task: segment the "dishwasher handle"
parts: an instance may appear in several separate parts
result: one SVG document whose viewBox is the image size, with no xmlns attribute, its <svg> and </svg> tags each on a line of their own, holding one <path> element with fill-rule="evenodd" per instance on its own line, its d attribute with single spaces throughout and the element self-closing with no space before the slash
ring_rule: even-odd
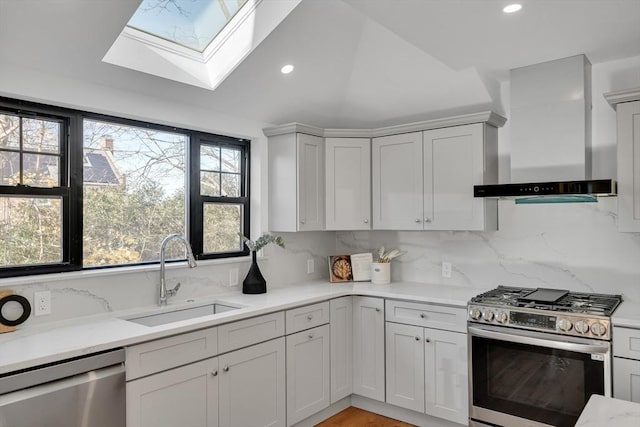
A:
<svg viewBox="0 0 640 427">
<path fill-rule="evenodd" d="M 125 358 L 125 350 L 121 348 L 117 349 L 61 361 L 24 370 L 1 375 L 0 378 L 0 395 L 61 379 L 115 365 L 123 365 Z"/>
</svg>

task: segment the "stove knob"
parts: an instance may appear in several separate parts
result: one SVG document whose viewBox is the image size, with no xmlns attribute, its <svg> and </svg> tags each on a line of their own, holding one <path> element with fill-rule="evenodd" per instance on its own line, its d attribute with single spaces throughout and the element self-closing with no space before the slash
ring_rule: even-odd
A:
<svg viewBox="0 0 640 427">
<path fill-rule="evenodd" d="M 578 320 L 574 325 L 574 327 L 575 331 L 581 334 L 585 334 L 589 332 L 589 326 L 588 322 L 582 320 Z"/>
<path fill-rule="evenodd" d="M 485 310 L 483 317 L 485 321 L 491 322 L 494 318 L 495 316 L 493 311 L 489 310 L 487 310 L 486 312 Z"/>
<path fill-rule="evenodd" d="M 606 334 L 607 330 L 607 328 L 600 322 L 596 322 L 592 324 L 590 329 L 593 335 L 598 336 L 602 336 Z"/>
<path fill-rule="evenodd" d="M 472 320 L 478 320 L 482 317 L 482 313 L 480 309 L 476 308 L 474 308 L 470 313 L 470 318 L 471 316 Z"/>
<path fill-rule="evenodd" d="M 504 324 L 508 320 L 508 316 L 506 312 L 501 312 L 497 314 L 496 319 L 499 323 Z"/>
<path fill-rule="evenodd" d="M 566 332 L 570 331 L 572 329 L 573 325 L 571 321 L 567 319 L 560 319 L 559 324 L 558 322 L 558 327 L 561 331 Z"/>
</svg>

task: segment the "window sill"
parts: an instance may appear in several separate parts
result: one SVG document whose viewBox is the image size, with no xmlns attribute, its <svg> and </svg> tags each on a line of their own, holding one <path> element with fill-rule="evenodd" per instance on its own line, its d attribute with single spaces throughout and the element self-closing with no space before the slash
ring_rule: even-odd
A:
<svg viewBox="0 0 640 427">
<path fill-rule="evenodd" d="M 160 264 L 155 264 L 128 266 L 108 268 L 100 268 L 77 271 L 25 276 L 20 276 L 0 279 L 0 287 L 5 286 L 52 282 L 74 279 L 88 279 L 96 277 L 102 277 L 127 274 L 150 272 L 159 272 Z M 202 260 L 197 261 L 198 266 L 207 266 L 249 262 L 251 261 L 251 256 L 242 256 L 244 257 L 224 258 L 220 259 Z M 165 264 L 165 269 L 169 270 L 181 268 L 186 268 L 187 264 L 185 260 L 178 262 L 169 262 Z M 265 259 L 265 257 L 258 257 L 258 259 Z"/>
</svg>

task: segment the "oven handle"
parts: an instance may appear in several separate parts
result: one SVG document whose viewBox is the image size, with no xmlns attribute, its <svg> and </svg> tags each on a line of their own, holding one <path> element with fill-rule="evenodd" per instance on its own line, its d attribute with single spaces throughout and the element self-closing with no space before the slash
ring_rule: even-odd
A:
<svg viewBox="0 0 640 427">
<path fill-rule="evenodd" d="M 471 335 L 486 338 L 538 346 L 558 349 L 582 353 L 607 353 L 610 349 L 608 343 L 598 344 L 584 344 L 559 341 L 528 336 L 523 336 L 512 334 L 506 334 L 498 332 L 481 329 L 474 327 L 469 327 L 468 330 Z"/>
</svg>

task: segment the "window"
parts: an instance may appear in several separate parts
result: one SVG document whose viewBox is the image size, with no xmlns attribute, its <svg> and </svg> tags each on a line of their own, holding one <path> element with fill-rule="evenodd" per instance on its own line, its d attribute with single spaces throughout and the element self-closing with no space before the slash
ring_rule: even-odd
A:
<svg viewBox="0 0 640 427">
<path fill-rule="evenodd" d="M 0 109 L 0 234 L 3 242 L 0 246 L 0 266 L 12 269 L 19 267 L 30 269 L 39 266 L 46 268 L 68 262 L 69 258 L 68 246 L 64 235 L 68 227 L 64 212 L 68 210 L 69 200 L 69 186 L 66 177 L 66 165 L 67 159 L 64 142 L 68 127 L 67 118 L 43 114 L 34 111 L 27 115 L 19 110 L 10 110 Z"/>
<path fill-rule="evenodd" d="M 226 254 L 247 254 L 239 234 L 248 235 L 249 214 L 248 175 L 242 171 L 248 170 L 248 146 L 245 142 L 223 137 L 201 137 L 196 140 L 192 152 L 192 228 L 194 236 L 202 236 L 201 240 L 197 241 L 194 249 L 205 258 L 214 258 Z"/>
<path fill-rule="evenodd" d="M 0 277 L 159 262 L 160 242 L 169 234 L 177 233 L 187 236 L 198 259 L 242 256 L 248 253 L 238 234 L 249 234 L 249 141 L 159 125 L 0 98 L 0 232 L 3 243 L 0 247 Z M 167 248 L 167 259 L 185 259 L 184 247 L 170 244 Z"/>
</svg>

